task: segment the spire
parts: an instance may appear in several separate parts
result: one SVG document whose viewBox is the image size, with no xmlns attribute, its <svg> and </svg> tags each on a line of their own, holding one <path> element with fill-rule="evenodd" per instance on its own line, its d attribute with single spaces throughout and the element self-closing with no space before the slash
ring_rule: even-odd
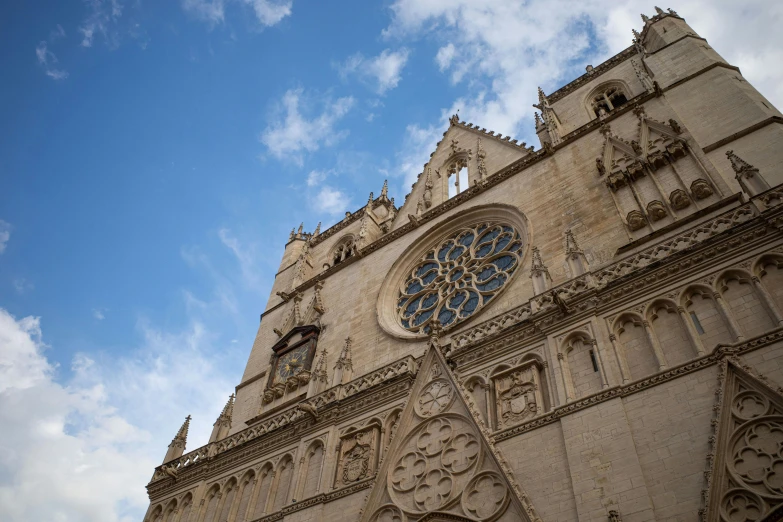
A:
<svg viewBox="0 0 783 522">
<path fill-rule="evenodd" d="M 315 237 L 319 235 L 320 234 L 321 222 L 318 222 L 318 223 L 313 233 L 313 237 Z"/>
<path fill-rule="evenodd" d="M 289 237 L 289 241 L 292 241 L 295 237 L 295 228 L 292 228 L 292 230 Z"/>
<path fill-rule="evenodd" d="M 656 6 L 654 6 L 654 8 L 657 14 L 660 15 L 664 15 L 665 13 L 660 7 Z"/>
<path fill-rule="evenodd" d="M 384 183 L 382 189 L 380 199 L 384 200 L 388 199 L 388 180 L 384 180 Z"/>
<path fill-rule="evenodd" d="M 296 238 L 301 238 L 303 233 L 303 222 L 301 222 L 296 234 Z"/>
<path fill-rule="evenodd" d="M 565 233 L 566 243 L 566 254 L 576 253 L 580 253 L 583 251 L 579 247 L 575 237 L 574 238 L 573 232 L 568 228 Z"/>
<path fill-rule="evenodd" d="M 642 13 L 641 16 L 642 19 L 645 24 L 647 24 L 648 23 L 650 19 L 646 15 Z"/>
<path fill-rule="evenodd" d="M 735 154 L 729 149 L 726 154 L 736 175 L 735 177 L 742 188 L 748 195 L 752 197 L 769 190 L 770 186 L 761 174 L 759 170 Z"/>
<path fill-rule="evenodd" d="M 327 385 L 328 381 L 327 370 L 327 358 L 328 354 L 325 346 L 319 356 L 312 371 L 311 377 L 308 386 L 307 398 L 311 397 L 321 392 Z"/>
<path fill-rule="evenodd" d="M 184 453 L 191 417 L 189 414 L 168 447 L 168 449 L 163 461 L 165 463 L 180 457 Z"/>
<path fill-rule="evenodd" d="M 232 392 L 221 413 L 218 417 L 213 425 L 213 429 L 209 441 L 210 443 L 219 441 L 226 437 L 230 431 L 232 420 L 235 396 Z"/>
<path fill-rule="evenodd" d="M 535 126 L 537 130 L 541 125 L 543 125 L 543 122 L 542 122 L 538 112 L 534 112 Z"/>
<path fill-rule="evenodd" d="M 541 87 L 539 85 L 538 90 L 538 94 L 539 104 L 544 105 L 547 101 L 546 95 L 545 94 Z"/>
<path fill-rule="evenodd" d="M 531 277 L 533 284 L 535 295 L 538 295 L 548 290 L 551 284 L 551 278 L 547 268 L 544 264 L 539 249 L 534 246 L 532 250 Z"/>
<path fill-rule="evenodd" d="M 351 348 L 352 341 L 349 337 L 345 339 L 345 344 L 334 367 L 333 386 L 343 384 L 351 380 L 353 367 L 352 369 Z"/>
</svg>

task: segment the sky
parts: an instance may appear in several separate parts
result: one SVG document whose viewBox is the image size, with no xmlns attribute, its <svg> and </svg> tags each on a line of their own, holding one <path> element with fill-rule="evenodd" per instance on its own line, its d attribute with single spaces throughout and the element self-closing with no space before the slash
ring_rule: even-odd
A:
<svg viewBox="0 0 783 522">
<path fill-rule="evenodd" d="M 371 190 L 378 194 L 386 178 L 399 207 L 456 110 L 464 120 L 538 146 L 532 123 L 537 85 L 550 93 L 631 44 L 631 28 L 642 30 L 641 12 L 653 16 L 653 4 L 620 0 L 543 0 L 488 2 L 461 0 L 310 1 L 296 0 L 32 0 L 0 4 L 1 75 L 0 80 L 0 521 L 140 522 L 147 507 L 145 486 L 187 413 L 193 415 L 187 450 L 206 444 L 213 423 L 241 375 L 290 230 L 303 221 L 307 232 L 323 221 L 322 230 L 364 205 Z M 782 2 L 773 1 L 683 0 L 672 7 L 776 106 L 783 107 Z"/>
</svg>

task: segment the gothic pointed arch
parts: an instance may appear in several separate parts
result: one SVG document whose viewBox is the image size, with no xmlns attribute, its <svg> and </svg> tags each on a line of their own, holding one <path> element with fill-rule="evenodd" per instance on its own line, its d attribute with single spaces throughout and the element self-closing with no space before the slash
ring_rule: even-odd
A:
<svg viewBox="0 0 783 522">
<path fill-rule="evenodd" d="M 379 469 L 377 479 L 362 511 L 361 522 L 376 522 L 395 519 L 443 521 L 449 520 L 528 521 L 539 520 L 533 506 L 514 479 L 510 468 L 495 445 L 487 439 L 489 433 L 477 411 L 470 404 L 437 348 L 431 346 L 422 362 L 408 402 L 401 416 L 399 429 Z"/>
<path fill-rule="evenodd" d="M 614 79 L 598 85 L 587 94 L 584 99 L 585 108 L 591 119 L 596 118 L 601 118 L 612 111 L 621 107 L 627 103 L 631 98 L 631 91 L 626 82 L 619 79 Z"/>
</svg>

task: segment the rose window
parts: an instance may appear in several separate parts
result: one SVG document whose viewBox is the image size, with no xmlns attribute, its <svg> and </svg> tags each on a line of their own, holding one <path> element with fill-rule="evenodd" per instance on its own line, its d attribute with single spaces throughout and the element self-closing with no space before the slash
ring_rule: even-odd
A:
<svg viewBox="0 0 783 522">
<path fill-rule="evenodd" d="M 520 233 L 511 226 L 503 223 L 483 223 L 471 227 L 461 229 L 426 252 L 412 268 L 400 288 L 397 303 L 398 319 L 404 328 L 415 333 L 429 333 L 429 324 L 436 318 L 445 327 L 453 326 L 475 314 L 492 300 L 502 291 L 518 269 L 523 252 L 524 242 Z"/>
</svg>

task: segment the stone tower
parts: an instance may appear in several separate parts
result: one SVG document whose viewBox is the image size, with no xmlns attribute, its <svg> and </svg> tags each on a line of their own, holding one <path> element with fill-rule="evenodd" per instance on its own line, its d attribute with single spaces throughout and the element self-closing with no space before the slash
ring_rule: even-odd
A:
<svg viewBox="0 0 783 522">
<path fill-rule="evenodd" d="M 472 521 L 783 521 L 783 116 L 675 12 L 656 9 L 629 47 L 551 94 L 538 89 L 535 122 L 540 149 L 453 117 L 401 208 L 388 198 L 387 187 L 330 229 L 292 230 L 241 381 L 219 416 L 207 445 L 184 453 L 186 421 L 147 486 L 151 503 L 144 522 L 354 521 L 377 522 Z"/>
</svg>

